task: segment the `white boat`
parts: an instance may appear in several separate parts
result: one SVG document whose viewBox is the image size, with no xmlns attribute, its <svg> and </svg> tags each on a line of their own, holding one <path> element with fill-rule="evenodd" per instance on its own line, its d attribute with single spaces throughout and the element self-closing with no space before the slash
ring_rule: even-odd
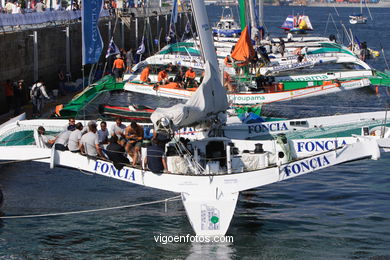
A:
<svg viewBox="0 0 390 260">
<path fill-rule="evenodd" d="M 363 0 L 361 0 L 360 3 L 360 13 L 356 14 L 353 14 L 349 16 L 349 20 L 350 24 L 366 24 L 368 19 L 363 14 Z M 369 11 L 368 7 L 367 8 Z"/>
<path fill-rule="evenodd" d="M 227 7 L 223 8 L 221 19 L 217 22 L 216 26 L 212 28 L 213 32 L 213 34 L 217 35 L 219 37 L 235 37 L 239 36 L 241 32 L 241 28 L 239 24 L 235 21 L 232 10 L 229 6 L 225 6 Z M 230 12 L 229 14 L 225 14 L 225 11 L 226 13 L 228 9 Z"/>
<path fill-rule="evenodd" d="M 319 95 L 340 92 L 369 86 L 371 84 L 369 78 L 364 78 L 362 79 L 352 80 L 339 83 L 330 83 L 326 85 L 307 87 L 299 89 L 289 90 L 283 90 L 277 87 L 280 85 L 276 85 L 267 93 L 263 91 L 261 93 L 251 92 L 251 91 L 228 94 L 228 99 L 231 104 L 239 105 L 258 104 L 263 104 L 267 103 L 285 101 Z M 188 99 L 195 93 L 195 89 L 174 89 L 161 86 L 157 88 L 153 85 L 137 82 L 127 82 L 124 87 L 124 90 L 139 93 L 150 95 L 180 99 Z"/>
<path fill-rule="evenodd" d="M 9 135 L 13 133 L 33 131 L 33 143 L 26 145 L 0 146 L 1 160 L 30 160 L 50 164 L 50 168 L 59 167 L 71 168 L 104 176 L 139 185 L 180 193 L 187 215 L 194 230 L 197 235 L 224 235 L 228 229 L 238 198 L 239 192 L 299 176 L 342 163 L 368 158 L 377 159 L 381 156 L 377 141 L 370 138 L 366 140 L 356 137 L 346 143 L 340 142 L 341 149 L 335 141 L 330 139 L 316 140 L 304 140 L 305 145 L 301 145 L 299 140 L 292 145 L 296 150 L 288 150 L 289 144 L 278 143 L 277 141 L 262 141 L 263 147 L 259 148 L 260 141 L 254 141 L 236 140 L 223 137 L 213 137 L 190 142 L 185 147 L 183 143 L 172 142 L 168 147 L 174 147 L 181 144 L 181 153 L 167 155 L 168 170 L 172 173 L 157 174 L 146 170 L 126 166 L 119 170 L 110 161 L 88 157 L 67 151 L 58 151 L 43 146 L 39 136 L 36 132 L 38 125 L 43 125 L 47 130 L 60 131 L 66 124 L 67 120 L 28 120 L 10 123 L 0 128 L 0 136 Z M 324 143 L 322 146 L 331 149 L 324 152 L 303 150 L 302 147 L 307 147 L 310 142 Z M 4 145 L 7 139 L 1 139 Z M 296 159 L 291 159 L 290 154 Z"/>
</svg>

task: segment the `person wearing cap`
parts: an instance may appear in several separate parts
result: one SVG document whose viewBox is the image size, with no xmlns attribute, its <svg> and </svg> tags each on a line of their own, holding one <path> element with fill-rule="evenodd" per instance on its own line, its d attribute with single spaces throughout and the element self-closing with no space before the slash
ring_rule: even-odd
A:
<svg viewBox="0 0 390 260">
<path fill-rule="evenodd" d="M 125 64 L 123 60 L 122 59 L 120 54 L 117 54 L 116 58 L 113 64 L 113 72 L 116 79 L 116 82 L 122 82 L 123 80 L 123 73 L 125 68 Z"/>
<path fill-rule="evenodd" d="M 80 142 L 82 135 L 83 126 L 80 122 L 75 125 L 75 130 L 71 132 L 68 142 L 68 148 L 71 152 L 75 152 L 75 153 L 80 151 L 79 148 Z"/>
<path fill-rule="evenodd" d="M 81 153 L 92 157 L 98 157 L 96 156 L 104 157 L 102 153 L 101 149 L 99 145 L 97 133 L 97 127 L 96 123 L 92 121 L 88 123 L 88 133 L 85 134 L 81 137 L 80 142 L 79 148 Z"/>
<path fill-rule="evenodd" d="M 144 162 L 144 165 L 146 165 L 148 169 L 154 173 L 169 173 L 167 166 L 166 158 L 165 153 L 165 146 L 166 140 L 163 135 L 156 134 L 152 141 L 152 145 L 148 147 L 147 148 L 147 155 Z"/>
<path fill-rule="evenodd" d="M 126 153 L 124 147 L 118 144 L 118 138 L 115 134 L 108 139 L 109 143 L 105 150 L 105 152 L 107 155 L 108 159 L 112 161 L 116 169 L 121 170 L 126 164 L 130 164 L 130 160 L 126 157 Z"/>
</svg>

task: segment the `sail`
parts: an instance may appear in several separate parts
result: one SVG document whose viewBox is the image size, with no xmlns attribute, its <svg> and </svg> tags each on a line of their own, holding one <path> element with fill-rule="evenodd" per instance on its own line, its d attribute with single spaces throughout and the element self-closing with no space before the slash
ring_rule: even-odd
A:
<svg viewBox="0 0 390 260">
<path fill-rule="evenodd" d="M 248 62 L 253 59 L 253 58 L 255 54 L 251 39 L 248 31 L 248 27 L 247 25 L 241 34 L 241 35 L 234 48 L 234 50 L 231 55 L 231 56 L 234 60 L 244 62 Z"/>
<path fill-rule="evenodd" d="M 313 29 L 312 25 L 308 16 L 304 15 L 303 14 L 300 18 L 299 27 L 302 29 L 309 30 L 313 30 Z M 303 26 L 304 27 L 306 28 L 302 28 L 301 27 L 301 22 Z"/>
<path fill-rule="evenodd" d="M 180 104 L 167 108 L 160 108 L 156 109 L 151 116 L 151 119 L 155 126 L 157 126 L 160 119 L 165 118 L 170 119 L 174 125 L 174 129 L 178 129 L 182 127 L 196 124 L 207 120 L 212 116 L 224 111 L 228 108 L 228 103 L 225 89 L 222 85 L 221 81 L 218 76 L 219 72 L 212 66 L 210 62 L 206 60 L 204 80 L 197 90 L 185 104 Z"/>
<path fill-rule="evenodd" d="M 292 15 L 288 15 L 288 16 L 280 28 L 287 30 L 289 30 L 293 28 L 294 26 L 294 16 Z"/>
</svg>

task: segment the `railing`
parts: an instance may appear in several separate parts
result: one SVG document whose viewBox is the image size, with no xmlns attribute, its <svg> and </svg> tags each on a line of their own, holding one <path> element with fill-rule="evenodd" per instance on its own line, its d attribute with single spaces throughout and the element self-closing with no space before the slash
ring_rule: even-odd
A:
<svg viewBox="0 0 390 260">
<path fill-rule="evenodd" d="M 22 14 L 0 14 L 0 27 L 11 27 L 18 26 L 35 25 L 51 23 L 55 23 L 59 22 L 59 23 L 77 20 L 81 18 L 81 11 L 56 11 L 34 12 Z M 109 10 L 102 10 L 101 17 L 109 16 Z"/>
</svg>

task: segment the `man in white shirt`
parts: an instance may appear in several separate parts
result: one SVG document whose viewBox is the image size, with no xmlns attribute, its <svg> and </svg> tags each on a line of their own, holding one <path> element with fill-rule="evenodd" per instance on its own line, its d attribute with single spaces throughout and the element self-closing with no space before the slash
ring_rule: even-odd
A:
<svg viewBox="0 0 390 260">
<path fill-rule="evenodd" d="M 125 145 L 126 141 L 124 137 L 124 132 L 126 127 L 122 122 L 121 118 L 118 118 L 114 121 L 116 122 L 115 124 L 111 126 L 110 132 L 112 136 L 115 135 L 117 135 L 119 141 L 119 145 L 120 143 L 123 147 Z"/>
<path fill-rule="evenodd" d="M 68 146 L 69 138 L 71 134 L 75 129 L 75 126 L 71 125 L 73 126 L 68 126 L 67 130 L 62 132 L 56 137 L 54 146 L 56 150 L 63 151 L 68 150 Z"/>
<path fill-rule="evenodd" d="M 82 133 L 83 127 L 82 123 L 78 122 L 75 126 L 76 129 L 70 134 L 68 144 L 68 149 L 72 152 L 79 152 L 80 141 L 82 137 Z"/>
<path fill-rule="evenodd" d="M 97 133 L 97 126 L 95 122 L 92 121 L 88 123 L 88 127 L 89 131 L 81 137 L 80 144 L 79 148 L 82 154 L 85 154 L 89 156 L 96 157 L 98 156 L 103 157 L 103 155 L 100 147 L 99 146 L 98 138 Z"/>
<path fill-rule="evenodd" d="M 38 132 L 39 136 L 41 139 L 45 147 L 46 146 L 47 148 L 51 148 L 55 141 L 55 138 L 50 137 L 52 136 L 45 135 L 45 128 L 43 126 L 39 126 L 38 128 Z"/>
<path fill-rule="evenodd" d="M 107 127 L 107 123 L 104 121 L 103 120 L 100 124 L 100 127 L 101 129 L 97 131 L 98 135 L 98 140 L 100 145 L 107 144 L 108 142 L 109 131 L 108 131 Z"/>
<path fill-rule="evenodd" d="M 41 112 L 43 111 L 44 103 L 44 98 L 49 99 L 51 99 L 50 98 L 46 92 L 44 84 L 41 79 L 33 85 L 30 92 L 30 96 L 33 104 L 33 117 L 37 117 L 41 116 Z"/>
</svg>

